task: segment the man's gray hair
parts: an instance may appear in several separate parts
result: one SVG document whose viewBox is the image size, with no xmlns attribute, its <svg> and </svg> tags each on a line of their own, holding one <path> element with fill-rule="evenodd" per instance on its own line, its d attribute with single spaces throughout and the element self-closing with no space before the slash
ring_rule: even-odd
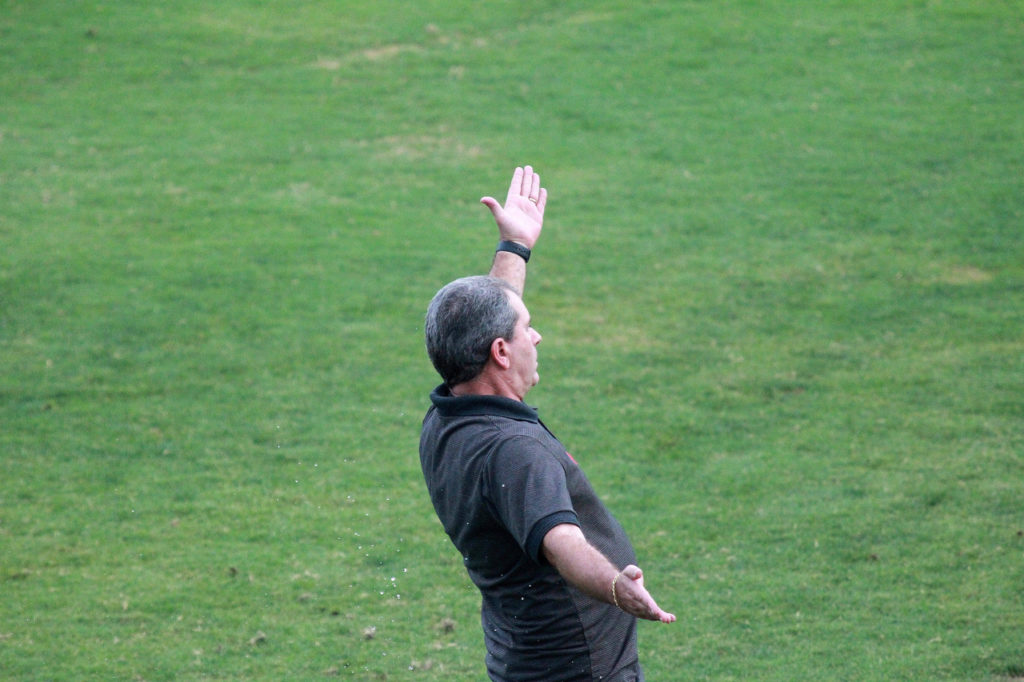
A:
<svg viewBox="0 0 1024 682">
<path fill-rule="evenodd" d="M 428 354 L 435 368 L 449 387 L 474 379 L 483 371 L 488 359 L 492 342 L 498 338 L 512 340 L 518 316 L 509 299 L 508 292 L 515 292 L 514 286 L 501 279 L 487 276 L 473 276 L 456 280 L 443 287 L 433 298 L 428 308 L 425 324 L 425 340 Z"/>
</svg>

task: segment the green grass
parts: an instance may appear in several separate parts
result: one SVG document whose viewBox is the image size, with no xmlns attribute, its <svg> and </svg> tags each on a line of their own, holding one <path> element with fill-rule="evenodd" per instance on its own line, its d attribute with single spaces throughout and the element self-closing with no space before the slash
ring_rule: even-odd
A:
<svg viewBox="0 0 1024 682">
<path fill-rule="evenodd" d="M 422 349 L 422 314 L 433 292 L 451 278 L 486 271 L 496 235 L 479 196 L 501 193 L 515 164 L 535 164 L 551 193 L 545 231 L 532 263 L 526 298 L 541 333 L 541 383 L 530 396 L 633 536 L 654 595 L 681 619 L 671 627 L 641 626 L 641 654 L 650 680 L 1006 680 L 1024 677 L 1024 517 L 1021 510 L 1024 419 L 1024 7 L 1014 2 L 650 2 L 102 3 L 0 1 L 0 679 L 482 679 L 477 597 L 430 508 L 416 459 L 419 423 L 436 380 Z"/>
</svg>

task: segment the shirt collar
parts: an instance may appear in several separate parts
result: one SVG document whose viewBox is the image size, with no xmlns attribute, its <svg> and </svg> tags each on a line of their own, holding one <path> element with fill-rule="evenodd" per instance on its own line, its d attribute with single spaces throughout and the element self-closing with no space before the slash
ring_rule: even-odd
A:
<svg viewBox="0 0 1024 682">
<path fill-rule="evenodd" d="M 522 402 L 505 397 L 488 395 L 475 395 L 453 396 L 447 386 L 442 384 L 431 393 L 430 399 L 439 412 L 446 417 L 471 416 L 495 416 L 531 422 L 540 422 L 537 409 Z"/>
</svg>

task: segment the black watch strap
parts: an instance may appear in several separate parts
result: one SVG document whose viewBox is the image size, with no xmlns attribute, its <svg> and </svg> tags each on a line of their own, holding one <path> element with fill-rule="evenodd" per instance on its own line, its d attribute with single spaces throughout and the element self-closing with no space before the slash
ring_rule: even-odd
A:
<svg viewBox="0 0 1024 682">
<path fill-rule="evenodd" d="M 506 251 L 520 256 L 525 262 L 529 261 L 531 254 L 531 250 L 528 248 L 516 242 L 502 240 L 504 241 L 499 241 L 496 251 Z"/>
</svg>

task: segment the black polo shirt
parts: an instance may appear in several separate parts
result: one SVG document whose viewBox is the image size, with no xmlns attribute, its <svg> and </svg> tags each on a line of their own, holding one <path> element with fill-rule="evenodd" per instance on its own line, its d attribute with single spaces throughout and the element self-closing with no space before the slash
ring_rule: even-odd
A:
<svg viewBox="0 0 1024 682">
<path fill-rule="evenodd" d="M 635 619 L 617 608 L 591 598 L 567 583 L 545 559 L 541 548 L 545 533 L 560 523 L 579 524 L 587 540 L 620 568 L 636 562 L 635 553 L 623 529 L 601 502 L 577 463 L 539 419 L 535 409 L 519 401 L 493 396 L 453 396 L 443 385 L 430 394 L 433 405 L 424 418 L 420 447 L 421 464 L 430 496 L 441 523 L 463 558 L 468 573 L 481 592 L 488 673 L 493 680 L 638 680 L 643 678 L 637 662 Z"/>
</svg>

